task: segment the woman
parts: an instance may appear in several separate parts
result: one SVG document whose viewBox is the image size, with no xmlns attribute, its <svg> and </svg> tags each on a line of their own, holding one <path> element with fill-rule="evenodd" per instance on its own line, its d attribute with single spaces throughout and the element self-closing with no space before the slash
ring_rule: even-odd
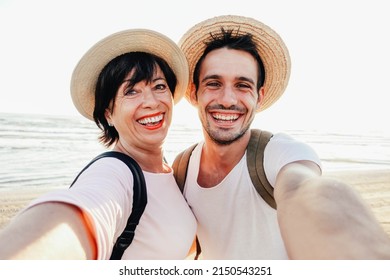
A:
<svg viewBox="0 0 390 280">
<path fill-rule="evenodd" d="M 171 169 L 164 161 L 162 147 L 171 123 L 173 104 L 178 102 L 183 95 L 188 81 L 188 70 L 186 59 L 173 41 L 158 33 L 148 30 L 136 29 L 116 33 L 98 42 L 83 56 L 73 72 L 71 83 L 71 91 L 73 102 L 80 113 L 89 119 L 94 120 L 102 132 L 100 139 L 107 147 L 113 146 L 113 150 L 131 156 L 142 169 L 146 184 L 148 201 L 136 230 L 134 239 L 123 255 L 122 259 L 182 259 L 186 257 L 195 236 L 196 222 L 177 186 Z M 115 158 L 103 158 L 96 161 L 81 173 L 70 189 L 50 193 L 37 199 L 5 228 L 0 237 L 0 259 L 109 259 L 114 243 L 125 227 L 128 218 L 132 210 L 133 192 L 133 175 L 122 161 Z"/>
</svg>

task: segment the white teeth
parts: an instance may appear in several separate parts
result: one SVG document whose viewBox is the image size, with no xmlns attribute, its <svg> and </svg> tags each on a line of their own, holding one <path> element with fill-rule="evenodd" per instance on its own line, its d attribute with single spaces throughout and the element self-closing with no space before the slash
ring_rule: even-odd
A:
<svg viewBox="0 0 390 280">
<path fill-rule="evenodd" d="M 156 123 L 162 120 L 163 119 L 163 115 L 159 115 L 159 116 L 152 117 L 148 117 L 143 119 L 138 120 L 139 123 L 145 125 L 153 123 Z"/>
<path fill-rule="evenodd" d="M 232 114 L 220 114 L 216 113 L 218 114 L 213 114 L 213 118 L 215 118 L 217 120 L 229 121 L 233 121 L 238 119 L 239 115 L 235 114 L 234 115 Z"/>
</svg>

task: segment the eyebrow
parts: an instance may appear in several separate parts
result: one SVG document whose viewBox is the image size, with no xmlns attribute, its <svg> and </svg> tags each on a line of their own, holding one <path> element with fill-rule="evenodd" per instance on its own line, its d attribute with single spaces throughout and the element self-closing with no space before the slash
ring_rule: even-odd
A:
<svg viewBox="0 0 390 280">
<path fill-rule="evenodd" d="M 151 82 L 155 82 L 159 80 L 167 81 L 166 80 L 164 77 L 158 77 L 156 78 L 151 80 Z M 128 82 L 133 83 L 133 79 L 131 78 L 127 79 L 126 79 L 122 81 L 122 84 Z"/>
<path fill-rule="evenodd" d="M 216 74 L 212 74 L 212 75 L 205 76 L 201 81 L 202 82 L 204 82 L 211 79 L 220 79 L 223 77 L 221 76 Z M 237 76 L 236 80 L 249 82 L 250 83 L 253 85 L 255 85 L 255 83 L 252 79 L 242 76 L 238 77 Z"/>
<path fill-rule="evenodd" d="M 166 79 L 162 77 L 158 77 L 154 79 L 153 78 L 152 82 L 157 82 L 155 81 L 161 80 L 166 81 Z"/>
<path fill-rule="evenodd" d="M 208 75 L 204 77 L 201 81 L 202 82 L 204 82 L 211 79 L 219 79 L 222 77 L 219 75 L 214 74 L 212 75 Z"/>
</svg>

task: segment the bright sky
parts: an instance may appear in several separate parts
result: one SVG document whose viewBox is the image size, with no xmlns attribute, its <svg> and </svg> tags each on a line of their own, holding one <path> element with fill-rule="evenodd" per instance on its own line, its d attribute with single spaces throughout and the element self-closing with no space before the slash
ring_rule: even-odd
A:
<svg viewBox="0 0 390 280">
<path fill-rule="evenodd" d="M 206 18 L 226 14 L 237 14 L 256 18 L 276 30 L 284 40 L 289 49 L 292 62 L 292 71 L 289 85 L 284 95 L 274 106 L 257 115 L 255 122 L 264 127 L 285 129 L 289 128 L 355 130 L 369 131 L 379 129 L 389 131 L 390 110 L 388 101 L 390 68 L 390 37 L 388 29 L 390 25 L 386 0 L 347 1 L 343 0 L 313 1 L 309 0 L 182 0 L 141 0 L 135 1 L 123 0 L 97 1 L 67 0 L 62 1 L 24 0 L 0 0 L 0 28 L 1 32 L 0 57 L 0 112 L 36 113 L 43 114 L 79 115 L 72 103 L 69 91 L 69 82 L 73 68 L 88 48 L 107 35 L 128 28 L 149 28 L 163 33 L 177 41 L 188 28 Z M 183 100 L 175 112 L 176 121 L 197 123 L 197 112 Z"/>
</svg>

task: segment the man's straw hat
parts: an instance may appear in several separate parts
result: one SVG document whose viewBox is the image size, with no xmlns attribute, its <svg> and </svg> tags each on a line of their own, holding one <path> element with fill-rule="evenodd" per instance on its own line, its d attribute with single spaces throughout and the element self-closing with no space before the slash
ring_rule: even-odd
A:
<svg viewBox="0 0 390 280">
<path fill-rule="evenodd" d="M 183 51 L 187 59 L 189 66 L 190 81 L 192 81 L 194 69 L 198 61 L 202 55 L 206 47 L 205 43 L 210 39 L 210 34 L 214 35 L 220 33 L 221 27 L 227 30 L 234 30 L 234 34 L 244 34 L 248 33 L 252 34 L 254 42 L 256 43 L 259 54 L 263 62 L 265 70 L 264 97 L 262 105 L 258 111 L 261 111 L 269 107 L 278 100 L 283 93 L 287 86 L 290 74 L 291 63 L 289 53 L 284 43 L 278 34 L 268 26 L 255 19 L 241 16 L 231 15 L 226 15 L 208 19 L 197 24 L 187 31 L 179 41 L 179 45 Z M 189 101 L 191 82 L 186 90 L 186 97 Z"/>
<path fill-rule="evenodd" d="M 115 33 L 101 40 L 88 50 L 80 60 L 73 72 L 71 80 L 71 96 L 74 104 L 78 111 L 88 119 L 93 120 L 93 114 L 95 103 L 95 89 L 99 75 L 102 70 L 111 60 L 124 53 L 140 51 L 153 54 L 162 58 L 167 62 L 174 72 L 177 78 L 177 85 L 174 94 L 174 103 L 176 104 L 183 97 L 188 85 L 188 65 L 185 56 L 175 42 L 160 33 L 151 30 L 143 29 L 131 29 Z"/>
</svg>

